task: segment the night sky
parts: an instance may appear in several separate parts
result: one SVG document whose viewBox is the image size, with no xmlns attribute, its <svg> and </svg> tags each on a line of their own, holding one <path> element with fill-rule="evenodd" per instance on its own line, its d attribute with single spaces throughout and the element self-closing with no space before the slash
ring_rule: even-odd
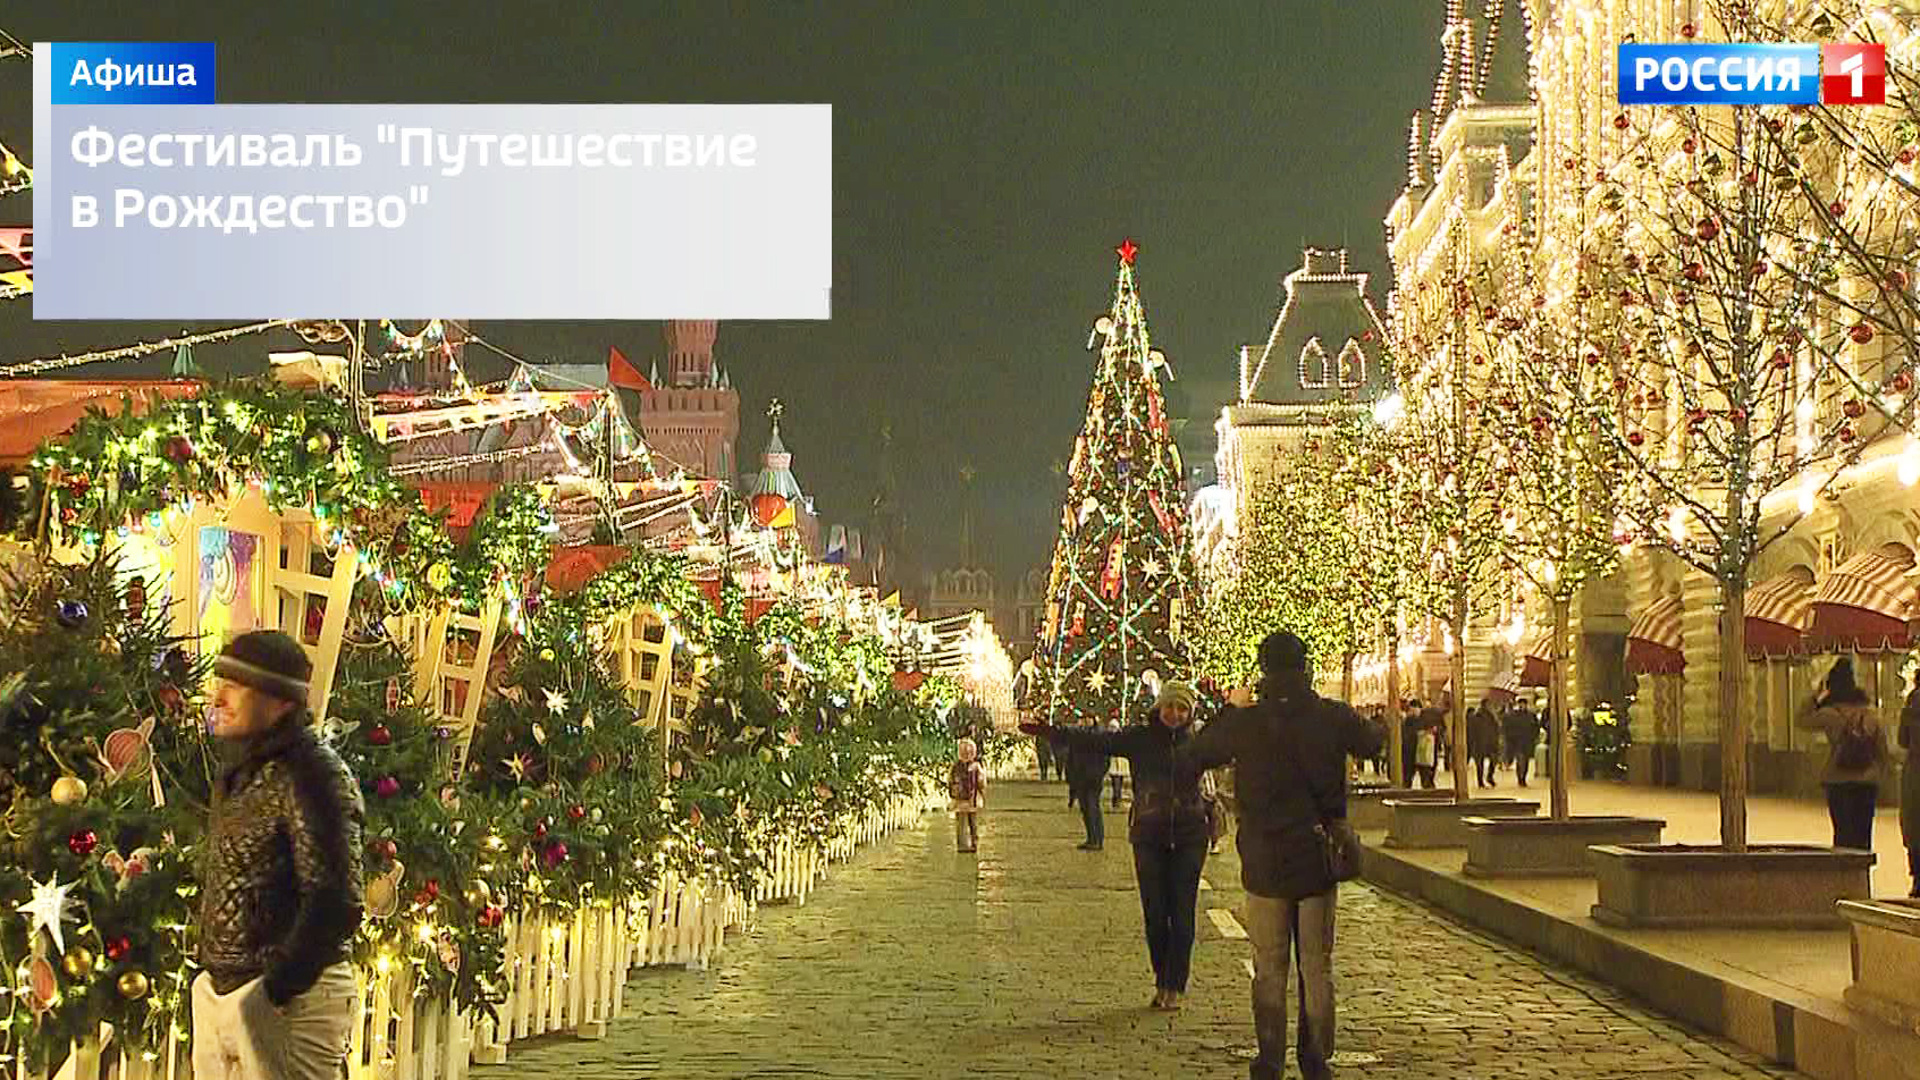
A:
<svg viewBox="0 0 1920 1080">
<path fill-rule="evenodd" d="M 782 398 L 795 473 L 826 521 L 857 521 L 877 489 L 880 425 L 891 422 L 914 563 L 931 567 L 959 552 L 952 497 L 962 465 L 975 467 L 981 555 L 1006 581 L 1048 556 L 1063 483 L 1050 467 L 1068 456 L 1083 415 L 1093 356 L 1083 350 L 1092 320 L 1110 303 L 1116 243 L 1129 234 L 1142 246 L 1137 267 L 1152 336 L 1176 369 L 1170 402 L 1207 427 L 1230 391 L 1236 347 L 1263 338 L 1276 311 L 1280 276 L 1297 266 L 1301 245 L 1350 246 L 1378 301 L 1386 288 L 1381 219 L 1404 179 L 1407 116 L 1425 106 L 1439 58 L 1440 0 L 1268 0 L 1213 4 L 655 3 L 581 4 L 197 2 L 6 4 L 0 26 L 22 40 L 211 40 L 218 43 L 222 102 L 826 102 L 834 105 L 834 314 L 830 322 L 722 323 L 716 352 L 743 395 L 742 461 L 757 461 L 767 433 L 766 400 Z M 664 351 L 659 322 L 539 323 L 486 321 L 483 313 L 446 313 L 527 360 L 599 363 L 616 344 L 643 369 Z M 0 302 L 0 362 L 121 344 L 182 329 L 176 324 L 32 322 L 26 301 Z M 0 141 L 30 159 L 30 69 L 19 61 L 0 63 Z M 196 350 L 200 363 L 219 371 L 264 371 L 266 351 L 295 347 L 291 334 Z M 511 208 L 501 208 L 499 257 L 504 271 L 538 268 L 542 241 L 514 232 Z M 70 373 L 93 378 L 164 374 L 170 355 L 139 365 L 94 365 Z M 0 224 L 26 221 L 29 198 L 0 200 Z M 476 378 L 501 373 L 470 346 Z"/>
</svg>

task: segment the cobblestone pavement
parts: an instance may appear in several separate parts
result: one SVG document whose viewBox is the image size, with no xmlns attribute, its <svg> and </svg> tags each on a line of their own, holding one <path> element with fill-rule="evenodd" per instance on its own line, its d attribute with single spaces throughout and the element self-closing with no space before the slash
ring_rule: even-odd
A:
<svg viewBox="0 0 1920 1080">
<path fill-rule="evenodd" d="M 1149 1077 L 1243 1078 L 1254 1049 L 1248 999 L 1250 949 L 1239 933 L 1238 865 L 1228 842 L 1207 864 L 1192 985 L 1185 1009 L 1169 1016 L 1146 1008 L 1152 990 L 1123 819 L 1108 813 L 1110 843 L 1103 853 L 1078 852 L 1079 826 L 1059 785 L 1001 783 L 991 792 L 978 857 L 955 854 L 950 819 L 936 814 L 837 868 L 805 906 L 763 908 L 753 933 L 734 936 L 710 972 L 652 969 L 636 972 L 628 991 L 628 1013 L 597 1043 L 557 1037 L 515 1046 L 504 1069 L 476 1069 L 480 1077 L 575 1080 L 815 1077 L 889 1078 L 1057 1077 L 1078 1080 Z M 1357 884 L 1343 886 L 1338 932 L 1339 1076 L 1378 1078 L 1719 1080 L 1798 1076 L 1653 1015 L 1605 988 L 1485 937 L 1408 901 Z"/>
</svg>

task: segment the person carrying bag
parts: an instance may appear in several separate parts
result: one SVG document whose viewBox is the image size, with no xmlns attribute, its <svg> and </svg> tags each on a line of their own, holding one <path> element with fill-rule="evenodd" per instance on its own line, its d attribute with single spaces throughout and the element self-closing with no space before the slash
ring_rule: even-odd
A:
<svg viewBox="0 0 1920 1080">
<path fill-rule="evenodd" d="M 1228 708 L 1176 752 L 1177 769 L 1192 774 L 1232 763 L 1239 824 L 1236 835 L 1246 899 L 1247 928 L 1254 950 L 1253 1010 L 1260 1052 L 1251 1067 L 1252 1080 L 1277 1080 L 1284 1075 L 1288 1016 L 1287 993 L 1290 953 L 1298 950 L 1301 995 L 1297 1052 L 1306 1080 L 1330 1078 L 1336 1028 L 1332 962 L 1338 882 L 1357 875 L 1358 845 L 1346 820 L 1347 758 L 1371 758 L 1380 752 L 1381 734 L 1345 703 L 1319 697 L 1312 688 L 1306 645 L 1292 633 L 1278 632 L 1263 640 L 1259 652 L 1263 677 L 1256 696 L 1250 687 L 1234 691 Z"/>
</svg>

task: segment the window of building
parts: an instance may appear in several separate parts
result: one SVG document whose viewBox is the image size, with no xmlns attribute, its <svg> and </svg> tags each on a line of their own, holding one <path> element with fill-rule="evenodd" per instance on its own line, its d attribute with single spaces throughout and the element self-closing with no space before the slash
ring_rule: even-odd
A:
<svg viewBox="0 0 1920 1080">
<path fill-rule="evenodd" d="M 1323 388 L 1332 384 L 1329 360 L 1318 338 L 1314 337 L 1309 340 L 1303 348 L 1299 357 L 1300 383 L 1303 388 Z"/>
<path fill-rule="evenodd" d="M 1358 387 L 1364 385 L 1366 378 L 1366 356 L 1355 339 L 1349 338 L 1339 354 L 1338 363 L 1339 382 L 1342 387 Z"/>
</svg>

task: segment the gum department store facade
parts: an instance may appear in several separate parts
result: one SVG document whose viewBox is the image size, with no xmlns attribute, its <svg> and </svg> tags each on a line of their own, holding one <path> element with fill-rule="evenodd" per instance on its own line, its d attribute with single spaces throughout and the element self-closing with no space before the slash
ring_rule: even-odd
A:
<svg viewBox="0 0 1920 1080">
<path fill-rule="evenodd" d="M 1688 0 L 1509 0 L 1502 15 L 1469 17 L 1461 0 L 1449 0 L 1444 55 L 1432 102 L 1410 124 L 1407 183 L 1385 221 L 1397 292 L 1454 278 L 1499 246 L 1502 235 L 1536 236 L 1578 197 L 1569 160 L 1584 174 L 1616 160 L 1626 137 L 1611 124 L 1617 113 L 1614 45 L 1621 40 L 1680 41 L 1682 24 L 1703 21 L 1702 5 Z M 1852 655 L 1862 684 L 1891 718 L 1902 702 L 1910 616 L 1920 623 L 1920 573 L 1914 565 L 1920 513 L 1911 439 L 1891 433 L 1762 556 L 1749 581 L 1748 622 L 1753 791 L 1813 795 L 1825 754 L 1811 733 L 1793 730 L 1793 719 L 1836 656 Z M 1711 791 L 1718 786 L 1716 591 L 1712 580 L 1663 553 L 1636 547 L 1611 578 L 1590 584 L 1576 603 L 1568 648 L 1570 704 L 1576 710 L 1627 704 L 1634 744 L 1628 760 L 1630 781 Z M 1507 607 L 1472 626 L 1464 643 L 1468 703 L 1493 690 L 1542 685 L 1549 641 L 1546 605 L 1515 590 Z M 1427 647 L 1402 650 L 1402 694 L 1432 699 L 1448 681 L 1448 663 L 1436 627 Z M 1220 424 L 1223 463 L 1251 442 L 1234 421 L 1265 402 L 1243 383 L 1241 402 L 1229 407 Z M 1371 657 L 1359 666 L 1358 700 L 1384 699 L 1384 659 Z M 1803 511 L 1791 497 L 1771 512 L 1770 523 L 1786 524 Z M 1234 488 L 1234 471 L 1223 467 L 1223 483 Z M 1881 362 L 1878 354 L 1855 357 L 1863 365 Z"/>
</svg>

